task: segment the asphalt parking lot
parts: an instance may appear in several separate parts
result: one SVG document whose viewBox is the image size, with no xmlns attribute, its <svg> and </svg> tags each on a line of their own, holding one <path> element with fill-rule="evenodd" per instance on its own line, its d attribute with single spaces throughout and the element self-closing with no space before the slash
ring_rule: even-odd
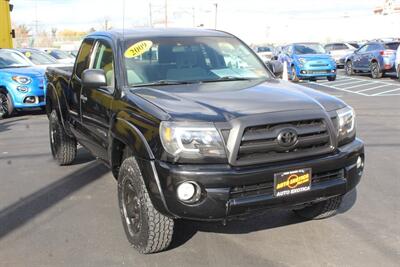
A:
<svg viewBox="0 0 400 267">
<path fill-rule="evenodd" d="M 397 266 L 400 259 L 400 172 L 399 168 L 400 130 L 400 83 L 391 77 L 375 80 L 362 76 L 347 77 L 340 75 L 335 82 L 305 82 L 301 84 L 338 96 L 356 109 L 358 135 L 366 142 L 366 168 L 362 181 L 356 190 L 347 195 L 337 216 L 320 221 L 304 221 L 297 218 L 290 210 L 272 210 L 265 214 L 247 221 L 232 221 L 225 227 L 219 224 L 207 223 L 179 222 L 177 226 L 178 232 L 171 249 L 154 255 L 141 255 L 129 246 L 124 234 L 118 210 L 116 183 L 109 171 L 81 148 L 77 159 L 72 166 L 58 167 L 51 157 L 48 139 L 48 123 L 46 115 L 36 112 L 27 112 L 0 122 L 0 266 L 7 266 Z"/>
</svg>

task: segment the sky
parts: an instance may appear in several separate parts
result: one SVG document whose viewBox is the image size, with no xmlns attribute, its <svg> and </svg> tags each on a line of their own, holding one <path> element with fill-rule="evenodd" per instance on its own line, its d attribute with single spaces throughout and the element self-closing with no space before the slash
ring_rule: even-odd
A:
<svg viewBox="0 0 400 267">
<path fill-rule="evenodd" d="M 238 0 L 124 0 L 11 0 L 15 7 L 11 15 L 13 24 L 27 24 L 34 34 L 37 25 L 38 30 L 49 30 L 53 28 L 86 31 L 91 28 L 100 29 L 104 28 L 105 21 L 114 28 L 127 28 L 151 26 L 158 27 L 165 27 L 165 1 L 167 4 L 168 27 L 195 27 L 202 25 L 206 28 L 215 28 L 231 32 L 249 43 L 281 43 L 293 41 L 320 41 L 349 40 L 390 37 L 399 35 L 400 21 L 400 14 L 385 16 L 373 15 L 373 8 L 382 4 L 385 0 Z"/>
</svg>

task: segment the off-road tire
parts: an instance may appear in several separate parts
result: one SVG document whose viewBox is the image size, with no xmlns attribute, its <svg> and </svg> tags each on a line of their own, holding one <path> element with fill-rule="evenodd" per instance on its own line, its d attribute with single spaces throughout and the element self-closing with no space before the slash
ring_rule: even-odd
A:
<svg viewBox="0 0 400 267">
<path fill-rule="evenodd" d="M 143 178 L 138 165 L 134 157 L 130 156 L 124 160 L 120 168 L 118 179 L 118 197 L 122 223 L 128 240 L 137 251 L 144 254 L 148 254 L 163 251 L 169 246 L 173 238 L 174 220 L 162 214 L 155 209 L 148 194 Z"/>
<path fill-rule="evenodd" d="M 371 62 L 370 67 L 371 76 L 373 79 L 377 79 L 382 78 L 383 74 L 383 72 L 379 69 L 379 65 L 378 63 L 374 61 L 375 62 Z"/>
<path fill-rule="evenodd" d="M 327 80 L 330 81 L 335 81 L 336 79 L 336 75 L 332 76 L 327 76 Z"/>
<path fill-rule="evenodd" d="M 347 76 L 351 76 L 355 74 L 354 73 L 353 65 L 352 61 L 348 60 L 345 64 L 344 69 L 345 67 L 345 72 Z"/>
<path fill-rule="evenodd" d="M 77 143 L 75 138 L 68 136 L 59 120 L 56 110 L 52 110 L 49 117 L 49 134 L 51 151 L 54 159 L 57 160 L 58 164 L 62 166 L 63 165 L 67 165 L 71 164 L 76 157 L 77 151 Z"/>
<path fill-rule="evenodd" d="M 311 205 L 303 208 L 301 209 L 294 210 L 295 213 L 299 216 L 303 218 L 310 219 L 322 219 L 330 217 L 336 214 L 339 207 L 340 207 L 342 200 L 342 196 L 338 196 Z"/>
<path fill-rule="evenodd" d="M 13 114 L 14 110 L 14 108 L 12 100 L 10 96 L 10 95 L 3 91 L 1 91 L 0 94 L 0 119 L 3 119 L 9 117 Z"/>
</svg>

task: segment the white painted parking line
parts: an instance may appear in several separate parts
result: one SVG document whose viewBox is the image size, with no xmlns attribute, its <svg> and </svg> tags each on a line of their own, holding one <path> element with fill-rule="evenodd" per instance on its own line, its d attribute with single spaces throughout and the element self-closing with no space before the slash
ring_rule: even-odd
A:
<svg viewBox="0 0 400 267">
<path fill-rule="evenodd" d="M 373 80 L 357 78 L 349 77 L 343 77 L 332 82 L 327 81 L 317 82 L 308 82 L 311 84 L 318 85 L 324 87 L 341 91 L 360 95 L 365 96 L 400 96 L 400 87 L 398 82 L 394 82 L 378 80 Z M 356 90 L 349 90 L 354 89 Z"/>
<path fill-rule="evenodd" d="M 397 91 L 400 91 L 400 88 L 395 88 L 397 89 L 394 89 L 387 91 L 382 92 L 371 95 L 372 96 L 377 96 L 382 95 L 386 93 Z"/>
<path fill-rule="evenodd" d="M 347 88 L 351 88 L 355 86 L 354 85 L 355 84 L 363 83 L 362 84 L 362 85 L 366 85 L 371 83 L 360 81 L 353 81 L 348 83 L 336 85 L 335 83 L 335 86 L 342 86 L 342 85 L 346 86 L 352 84 L 353 84 L 353 85 L 354 86 L 349 87 L 345 87 Z M 360 86 L 358 85 L 356 86 L 355 87 Z"/>
<path fill-rule="evenodd" d="M 365 89 L 357 91 L 356 90 L 357 93 L 366 91 L 373 90 L 384 87 L 388 87 L 390 85 L 383 84 L 385 85 L 381 85 L 370 88 Z"/>
<path fill-rule="evenodd" d="M 350 89 L 364 86 L 370 85 L 372 84 L 367 82 L 363 82 L 360 84 L 351 86 L 346 88 L 346 89 Z M 359 82 L 361 82 L 360 80 Z"/>
</svg>

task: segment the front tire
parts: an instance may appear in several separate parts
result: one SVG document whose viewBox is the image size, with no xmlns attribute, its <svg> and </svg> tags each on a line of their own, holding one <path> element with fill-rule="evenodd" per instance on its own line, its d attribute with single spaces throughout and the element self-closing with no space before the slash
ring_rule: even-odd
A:
<svg viewBox="0 0 400 267">
<path fill-rule="evenodd" d="M 377 62 L 371 62 L 370 66 L 370 70 L 372 78 L 374 79 L 378 79 L 382 77 L 383 76 L 383 72 L 380 70 L 379 65 Z"/>
<path fill-rule="evenodd" d="M 298 77 L 296 73 L 295 67 L 293 66 L 292 65 L 291 72 L 291 80 L 294 82 L 299 82 L 300 79 Z"/>
<path fill-rule="evenodd" d="M 345 67 L 345 72 L 347 76 L 350 76 L 354 75 L 354 72 L 352 60 L 351 62 L 350 60 L 346 62 Z"/>
<path fill-rule="evenodd" d="M 148 194 L 143 178 L 136 160 L 131 156 L 124 160 L 120 168 L 118 179 L 118 198 L 122 222 L 127 238 L 134 248 L 141 253 L 146 254 L 158 252 L 164 250 L 170 245 L 173 236 L 174 220 L 162 214 L 155 209 Z"/>
<path fill-rule="evenodd" d="M 12 100 L 10 96 L 10 95 L 5 92 L 0 92 L 0 119 L 3 119 L 9 117 L 13 114 L 14 108 Z"/>
<path fill-rule="evenodd" d="M 51 151 L 54 159 L 56 159 L 59 165 L 68 165 L 73 162 L 76 156 L 77 152 L 77 143 L 75 138 L 68 136 L 60 122 L 56 111 L 52 109 L 49 119 L 49 131 Z"/>
<path fill-rule="evenodd" d="M 335 215 L 342 202 L 342 196 L 338 196 L 311 205 L 303 208 L 302 209 L 294 210 L 295 213 L 300 217 L 308 219 L 323 219 Z"/>
<path fill-rule="evenodd" d="M 332 76 L 327 76 L 327 80 L 330 81 L 335 81 L 336 79 L 336 75 Z"/>
</svg>

